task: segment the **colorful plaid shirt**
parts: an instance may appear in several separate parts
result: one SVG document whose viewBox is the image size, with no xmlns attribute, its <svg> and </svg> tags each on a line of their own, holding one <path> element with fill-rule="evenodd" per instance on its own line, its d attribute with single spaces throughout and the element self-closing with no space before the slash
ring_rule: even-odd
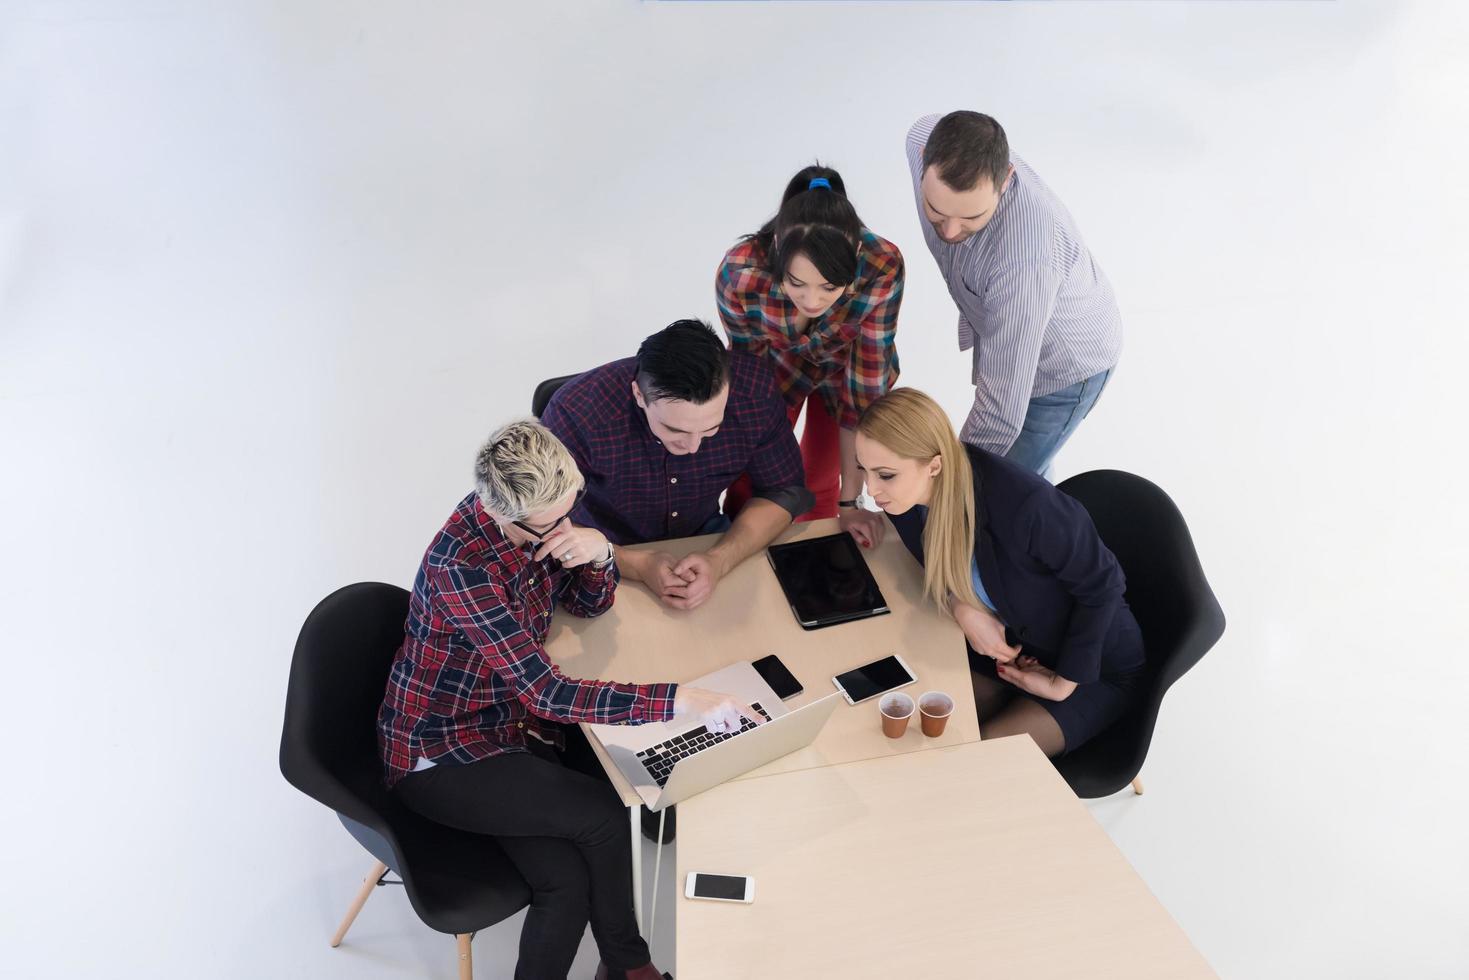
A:
<svg viewBox="0 0 1469 980">
<path fill-rule="evenodd" d="M 799 451 L 780 391 L 764 362 L 746 354 L 730 354 L 730 391 L 722 427 L 692 454 L 672 455 L 653 434 L 630 389 L 635 373 L 635 358 L 622 359 L 589 371 L 559 388 L 543 413 L 542 422 L 568 447 L 586 480 L 587 492 L 573 517 L 577 523 L 598 528 L 615 544 L 628 544 L 695 535 L 718 513 L 720 495 L 742 474 L 749 473 L 755 494 L 782 502 L 800 500 L 795 516 L 811 507 Z"/>
<path fill-rule="evenodd" d="M 556 602 L 577 616 L 595 617 L 611 607 L 619 577 L 614 564 L 563 569 L 552 559 L 533 561 L 533 547 L 512 544 L 472 493 L 462 501 L 430 545 L 415 580 L 403 644 L 393 661 L 378 721 L 378 741 L 388 786 L 412 771 L 420 758 L 442 763 L 470 763 L 505 752 L 524 751 L 527 732 L 557 744 L 561 734 L 538 719 L 562 722 L 638 723 L 671 719 L 676 684 L 639 685 L 565 678 L 547 658 L 543 646 Z"/>
<path fill-rule="evenodd" d="M 896 246 L 864 229 L 859 247 L 857 278 L 831 309 L 805 327 L 795 326 L 799 311 L 766 265 L 764 250 L 752 239 L 742 242 L 727 253 L 717 274 L 716 295 L 720 316 L 732 348 L 768 357 L 789 405 L 797 408 L 813 391 L 819 392 L 829 413 L 843 428 L 854 429 L 863 410 L 892 387 L 899 373 L 895 334 L 904 281 L 904 261 Z"/>
</svg>

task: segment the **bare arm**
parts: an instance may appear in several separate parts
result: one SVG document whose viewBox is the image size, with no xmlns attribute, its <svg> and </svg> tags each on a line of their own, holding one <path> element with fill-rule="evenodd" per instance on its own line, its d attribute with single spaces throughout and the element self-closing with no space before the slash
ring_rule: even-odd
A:
<svg viewBox="0 0 1469 980">
<path fill-rule="evenodd" d="M 1023 655 L 1009 663 L 997 662 L 996 669 L 998 676 L 1037 697 L 1055 701 L 1065 701 L 1076 689 L 1078 684 L 1043 666 L 1033 657 Z"/>
<path fill-rule="evenodd" d="M 727 574 L 747 558 L 766 547 L 792 523 L 792 516 L 786 509 L 769 500 L 754 497 L 742 509 L 730 528 L 708 552 L 709 556 L 718 563 L 720 575 Z"/>
<path fill-rule="evenodd" d="M 837 515 L 840 529 L 851 534 L 861 547 L 870 548 L 881 543 L 885 533 L 886 523 L 882 513 L 858 507 L 839 507 Z M 841 487 L 838 500 L 856 500 L 862 491 L 864 482 L 856 460 L 855 447 L 855 430 L 841 428 L 840 433 L 841 475 Z"/>
<path fill-rule="evenodd" d="M 767 499 L 753 498 L 744 507 L 728 531 L 706 552 L 693 552 L 680 561 L 671 571 L 682 581 L 665 592 L 665 603 L 676 608 L 692 609 L 704 603 L 722 578 L 746 559 L 772 542 L 792 521 L 791 513 L 784 507 Z"/>
<path fill-rule="evenodd" d="M 673 570 L 678 560 L 665 551 L 634 550 L 615 547 L 618 568 L 624 579 L 640 582 L 663 603 L 677 606 L 675 599 L 682 598 L 686 580 L 674 574 Z"/>
</svg>

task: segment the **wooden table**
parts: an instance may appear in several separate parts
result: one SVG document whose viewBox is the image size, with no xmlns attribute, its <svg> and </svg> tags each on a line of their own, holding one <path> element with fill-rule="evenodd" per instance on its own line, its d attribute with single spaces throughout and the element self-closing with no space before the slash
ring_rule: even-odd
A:
<svg viewBox="0 0 1469 980">
<path fill-rule="evenodd" d="M 916 715 L 905 738 L 891 741 L 881 734 L 876 698 L 857 706 L 840 705 L 814 745 L 751 772 L 748 778 L 977 741 L 979 735 L 963 635 L 949 616 L 922 598 L 922 570 L 890 527 L 882 545 L 865 555 L 892 613 L 813 631 L 801 629 L 764 554 L 753 555 L 722 580 L 703 607 L 686 612 L 665 607 L 640 583 L 621 584 L 613 608 L 597 619 L 586 620 L 557 612 L 546 646 L 547 654 L 568 676 L 632 682 L 687 681 L 742 660 L 753 661 L 775 652 L 806 689 L 786 704 L 792 709 L 835 691 L 831 676 L 896 652 L 914 669 L 919 681 L 905 690 L 915 697 L 927 690 L 941 690 L 954 697 L 955 708 L 943 737 L 929 740 L 920 735 Z M 680 557 L 716 541 L 715 535 L 638 545 L 638 550 L 663 550 Z M 833 519 L 795 525 L 778 539 L 785 542 L 837 532 L 837 521 Z M 636 807 L 641 800 L 592 740 L 625 804 Z"/>
<path fill-rule="evenodd" d="M 728 783 L 681 804 L 676 893 L 676 975 L 711 980 L 756 977 L 929 978 L 1107 978 L 1184 980 L 1216 975 L 1032 741 L 1022 736 Z M 690 871 L 751 875 L 756 881 L 755 902 L 745 905 L 689 900 L 682 893 Z"/>
</svg>

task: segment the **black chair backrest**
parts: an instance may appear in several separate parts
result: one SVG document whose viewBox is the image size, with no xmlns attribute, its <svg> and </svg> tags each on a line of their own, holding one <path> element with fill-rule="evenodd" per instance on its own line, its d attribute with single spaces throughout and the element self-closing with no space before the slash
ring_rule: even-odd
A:
<svg viewBox="0 0 1469 980">
<path fill-rule="evenodd" d="M 540 418 L 553 395 L 566 383 L 576 378 L 580 374 L 571 374 L 542 381 L 537 387 L 532 397 L 532 413 L 536 418 Z"/>
<path fill-rule="evenodd" d="M 1075 751 L 1054 759 L 1058 771 L 1080 797 L 1097 798 L 1121 790 L 1138 774 L 1146 757 L 1164 694 L 1172 684 L 1197 663 L 1222 635 L 1225 624 L 1223 613 L 1206 580 L 1185 521 L 1175 504 L 1159 487 L 1140 477 L 1122 471 L 1100 470 L 1076 475 L 1058 486 L 1086 507 L 1103 541 L 1117 558 L 1127 578 L 1127 599 L 1142 629 L 1149 669 L 1140 703 L 1134 711 Z"/>
<path fill-rule="evenodd" d="M 280 753 L 280 767 L 285 778 L 303 793 L 394 841 L 388 817 L 400 808 L 384 786 L 376 741 L 376 714 L 382 702 L 391 662 L 403 639 L 410 595 L 400 587 L 379 583 L 360 583 L 343 587 L 322 600 L 309 615 L 300 632 L 292 660 Z"/>
<path fill-rule="evenodd" d="M 1076 475 L 1058 486 L 1087 509 L 1104 543 L 1115 554 L 1127 577 L 1127 599 L 1142 629 L 1151 666 L 1164 689 L 1193 667 L 1222 634 L 1225 625 L 1223 613 L 1207 581 L 1184 518 L 1169 496 L 1149 480 L 1123 471 L 1099 470 Z"/>
</svg>

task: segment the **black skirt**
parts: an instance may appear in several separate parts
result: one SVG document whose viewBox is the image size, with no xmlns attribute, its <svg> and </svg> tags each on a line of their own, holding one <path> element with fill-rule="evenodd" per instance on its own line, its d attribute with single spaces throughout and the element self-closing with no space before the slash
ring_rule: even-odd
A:
<svg viewBox="0 0 1469 980">
<path fill-rule="evenodd" d="M 1041 705 L 1056 721 L 1063 735 L 1066 753 L 1075 750 L 1114 723 L 1135 704 L 1141 694 L 1146 670 L 1141 631 L 1129 609 L 1123 606 L 1110 631 L 1103 655 L 1104 672 L 1097 681 L 1079 684 L 1067 699 L 1058 701 L 1037 697 L 1015 687 L 1015 693 Z M 992 658 L 980 654 L 969 648 L 970 668 L 988 677 L 999 679 Z M 1023 646 L 1023 654 L 1034 657 L 1047 667 L 1054 667 L 1056 659 L 1052 653 Z M 1109 662 L 1134 663 L 1144 662 L 1144 666 L 1121 672 L 1108 672 L 1104 666 Z"/>
</svg>

